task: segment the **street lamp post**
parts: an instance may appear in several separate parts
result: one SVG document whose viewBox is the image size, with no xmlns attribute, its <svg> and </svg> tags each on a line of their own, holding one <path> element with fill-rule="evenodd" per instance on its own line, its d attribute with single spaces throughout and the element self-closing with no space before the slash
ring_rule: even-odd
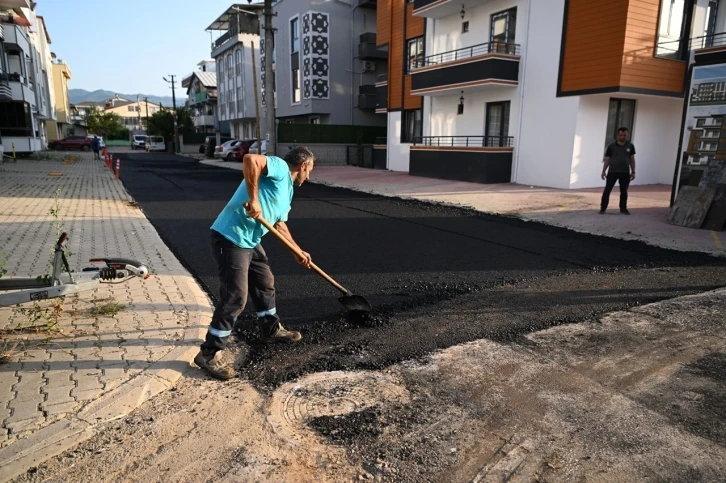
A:
<svg viewBox="0 0 726 483">
<path fill-rule="evenodd" d="M 175 75 L 170 75 L 171 80 L 167 80 L 166 77 L 163 77 L 164 81 L 171 84 L 172 91 L 173 107 L 173 114 L 174 136 L 174 152 L 177 153 L 179 152 L 179 139 L 178 134 L 177 115 L 177 111 L 175 97 Z"/>
</svg>

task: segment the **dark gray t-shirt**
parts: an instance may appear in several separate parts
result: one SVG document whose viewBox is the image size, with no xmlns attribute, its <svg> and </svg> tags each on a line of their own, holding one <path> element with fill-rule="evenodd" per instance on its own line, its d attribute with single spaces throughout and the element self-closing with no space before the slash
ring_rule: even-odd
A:
<svg viewBox="0 0 726 483">
<path fill-rule="evenodd" d="M 606 150 L 605 157 L 610 157 L 609 169 L 608 173 L 630 173 L 630 156 L 636 154 L 634 146 L 632 143 L 626 141 L 625 144 L 621 145 L 617 142 L 612 143 Z"/>
</svg>

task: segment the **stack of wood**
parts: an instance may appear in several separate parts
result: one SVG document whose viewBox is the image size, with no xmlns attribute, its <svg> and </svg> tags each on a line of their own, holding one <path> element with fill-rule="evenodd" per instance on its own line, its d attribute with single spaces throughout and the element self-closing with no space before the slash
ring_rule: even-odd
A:
<svg viewBox="0 0 726 483">
<path fill-rule="evenodd" d="M 697 186 L 685 186 L 680 189 L 668 217 L 669 223 L 686 227 L 719 231 L 724 230 L 726 223 L 726 160 L 712 159 L 708 163 L 706 168 Z"/>
</svg>

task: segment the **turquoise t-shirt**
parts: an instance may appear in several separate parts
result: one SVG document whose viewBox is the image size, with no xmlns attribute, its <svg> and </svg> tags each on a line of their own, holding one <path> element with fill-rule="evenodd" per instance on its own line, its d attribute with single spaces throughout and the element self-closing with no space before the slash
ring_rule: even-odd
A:
<svg viewBox="0 0 726 483">
<path fill-rule="evenodd" d="M 258 183 L 258 199 L 262 209 L 262 216 L 273 225 L 280 221 L 287 222 L 293 196 L 293 183 L 287 163 L 279 157 L 273 156 L 267 156 L 267 174 L 261 174 Z M 258 221 L 248 217 L 242 204 L 250 200 L 245 180 L 243 180 L 231 199 L 216 219 L 211 228 L 219 233 L 236 245 L 243 248 L 254 248 L 260 243 L 262 236 L 269 231 Z"/>
</svg>

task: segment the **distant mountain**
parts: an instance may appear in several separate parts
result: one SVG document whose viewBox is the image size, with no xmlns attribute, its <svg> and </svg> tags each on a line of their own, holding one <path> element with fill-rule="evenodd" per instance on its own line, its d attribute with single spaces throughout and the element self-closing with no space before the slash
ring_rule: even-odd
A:
<svg viewBox="0 0 726 483">
<path fill-rule="evenodd" d="M 147 97 L 149 101 L 157 104 L 161 103 L 166 107 L 170 107 L 173 105 L 171 96 L 159 96 L 140 94 L 124 94 L 111 91 L 103 90 L 88 91 L 83 89 L 69 89 L 68 93 L 70 103 L 75 103 L 85 101 L 100 102 L 113 97 L 117 94 L 121 97 L 131 100 L 136 100 L 137 96 L 141 99 Z M 181 94 L 177 96 L 177 106 L 183 105 L 186 94 L 185 90 L 180 90 Z"/>
</svg>

